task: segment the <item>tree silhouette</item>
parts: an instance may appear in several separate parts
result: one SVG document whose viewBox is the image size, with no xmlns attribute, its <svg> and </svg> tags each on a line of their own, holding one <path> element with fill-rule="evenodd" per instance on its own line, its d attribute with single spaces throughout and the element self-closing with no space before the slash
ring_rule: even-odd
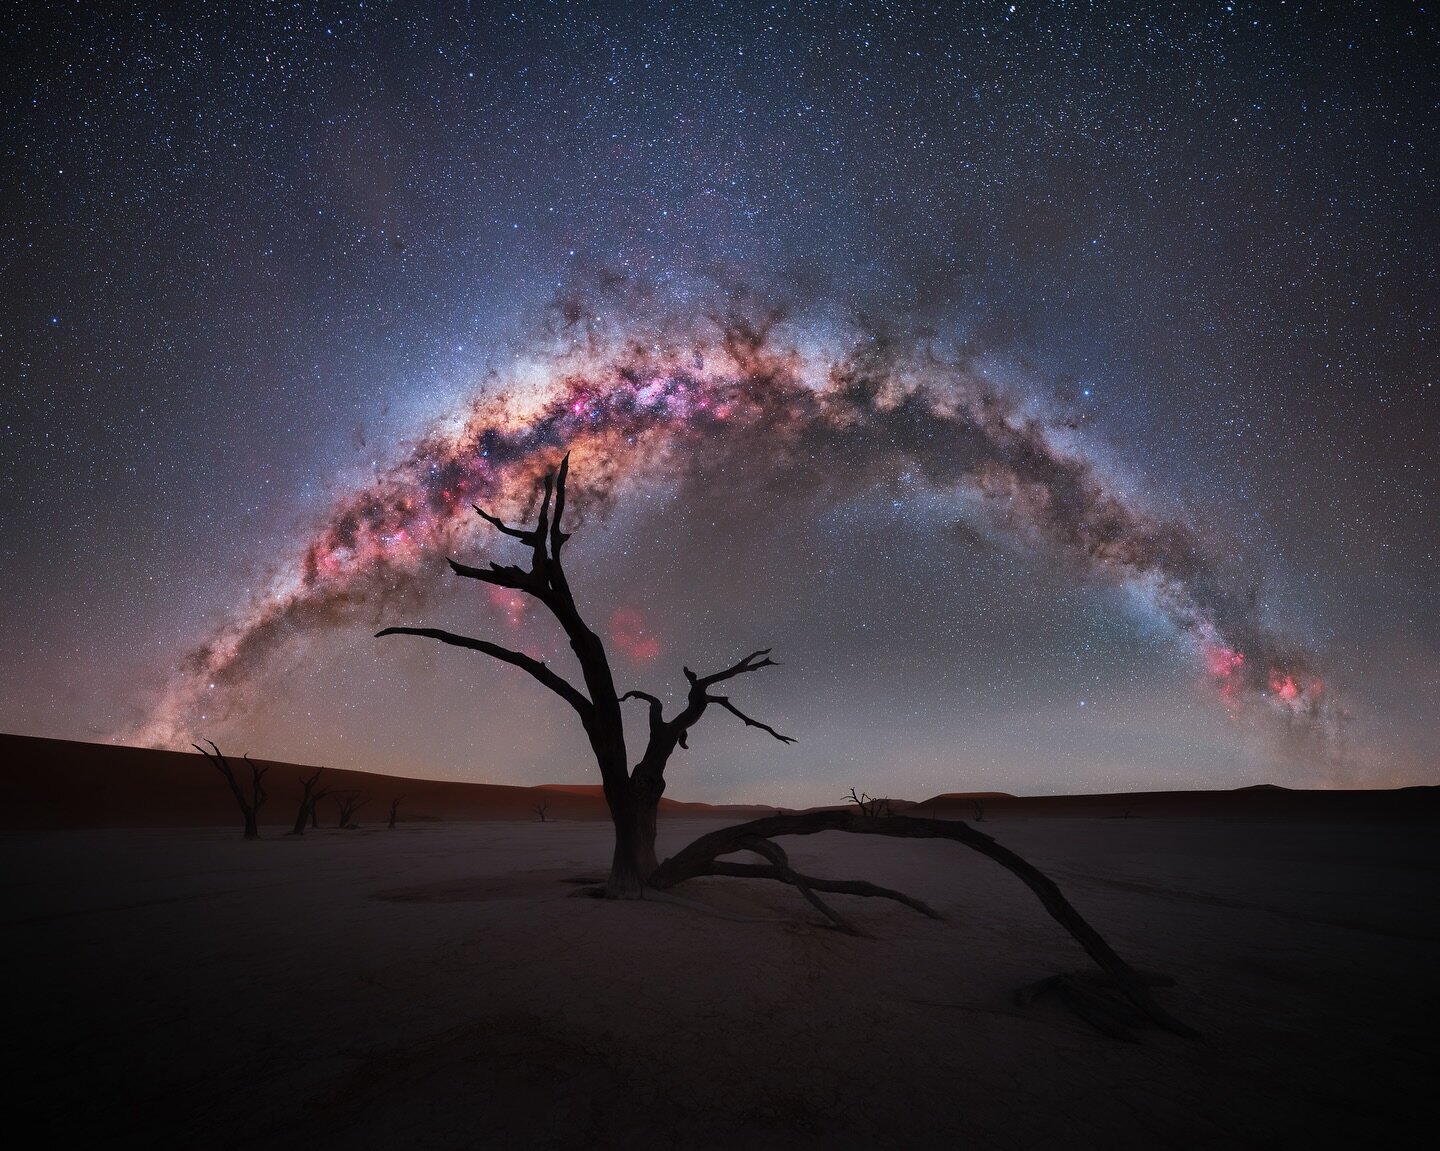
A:
<svg viewBox="0 0 1440 1151">
<path fill-rule="evenodd" d="M 582 618 L 561 565 L 561 551 L 570 534 L 562 529 L 570 457 L 567 453 L 556 473 L 546 473 L 536 527 L 517 529 L 476 506 L 477 514 L 495 529 L 531 548 L 530 569 L 494 563 L 483 569 L 447 560 L 454 574 L 528 595 L 542 603 L 565 631 L 582 672 L 584 692 L 537 658 L 488 642 L 433 627 L 387 627 L 376 636 L 415 635 L 476 651 L 521 669 L 566 702 L 578 714 L 598 765 L 615 834 L 611 871 L 600 893 L 613 898 L 641 898 L 647 887 L 660 892 L 697 876 L 715 875 L 774 880 L 792 885 L 839 930 L 863 934 L 820 897 L 820 892 L 888 898 L 936 919 L 940 914 L 916 898 L 864 881 L 817 878 L 796 872 L 776 837 L 833 831 L 955 841 L 982 853 L 1016 875 L 1101 968 L 1100 977 L 1070 974 L 1049 977 L 1025 990 L 1026 1001 L 1054 990 L 1070 1008 L 1110 1035 L 1128 1036 L 1128 1028 L 1147 1021 L 1188 1037 L 1198 1034 L 1156 1004 L 1149 991 L 1164 980 L 1134 971 L 1064 897 L 1057 885 L 1024 858 L 961 821 L 895 815 L 890 800 L 852 791 L 845 798 L 852 808 L 775 815 L 705 834 L 662 864 L 655 857 L 656 814 L 665 786 L 664 772 L 676 748 L 686 748 L 689 731 L 713 703 L 783 743 L 795 741 L 748 715 L 715 688 L 722 683 L 775 664 L 766 648 L 751 653 L 724 670 L 703 676 L 684 667 L 688 688 L 685 704 L 667 720 L 660 699 L 637 689 L 618 694 L 604 644 Z M 645 750 L 633 768 L 629 767 L 620 704 L 633 698 L 649 705 L 649 735 Z M 730 863 L 720 857 L 744 852 L 762 857 L 764 864 Z"/>
<path fill-rule="evenodd" d="M 856 806 L 863 815 L 870 817 L 888 816 L 893 814 L 891 803 L 888 797 L 873 797 L 866 793 L 857 794 L 853 786 L 844 800 Z"/>
<path fill-rule="evenodd" d="M 320 767 L 312 776 L 301 779 L 302 795 L 292 830 L 289 834 L 299 836 L 304 834 L 306 823 L 310 820 L 314 806 L 329 792 L 315 789 L 324 768 Z"/>
<path fill-rule="evenodd" d="M 334 793 L 339 813 L 337 827 L 343 829 L 355 827 L 353 819 L 354 814 L 369 802 L 360 791 L 346 791 Z"/>
<path fill-rule="evenodd" d="M 403 795 L 393 799 L 390 806 L 387 827 L 392 830 L 396 827 L 398 808 L 404 797 Z"/>
<path fill-rule="evenodd" d="M 243 757 L 251 770 L 251 789 L 248 797 L 237 780 L 229 763 L 213 742 L 207 739 L 211 752 L 197 744 L 192 744 L 225 779 L 244 817 L 244 839 L 259 839 L 257 820 L 258 811 L 268 797 L 262 785 L 263 776 L 269 771 L 269 766 L 260 767 L 250 761 L 247 754 Z"/>
<path fill-rule="evenodd" d="M 543 800 L 532 805 L 532 809 L 537 815 L 540 822 L 548 822 L 548 818 L 549 800 Z"/>
<path fill-rule="evenodd" d="M 515 528 L 477 506 L 476 513 L 497 531 L 531 548 L 529 569 L 495 563 L 479 568 L 448 560 L 454 574 L 528 595 L 542 603 L 563 629 L 581 669 L 584 691 L 538 659 L 490 642 L 435 628 L 387 627 L 376 638 L 399 634 L 422 636 L 481 653 L 521 669 L 566 702 L 579 716 L 598 766 L 615 833 L 615 846 L 605 892 L 612 898 L 641 898 L 647 877 L 656 869 L 655 843 L 657 807 L 666 785 L 664 772 L 675 749 L 687 747 L 687 734 L 713 703 L 783 743 L 794 741 L 744 713 L 727 696 L 714 693 L 719 684 L 775 664 L 767 649 L 755 651 L 724 670 L 703 676 L 683 668 L 689 686 L 685 704 L 667 720 L 660 699 L 636 689 L 619 695 L 603 642 L 584 620 L 572 594 L 562 563 L 562 549 L 572 534 L 562 529 L 569 464 L 567 453 L 556 472 L 544 475 L 542 500 L 535 528 Z M 644 752 L 632 769 L 629 764 L 620 703 L 634 699 L 649 704 L 649 737 Z"/>
</svg>

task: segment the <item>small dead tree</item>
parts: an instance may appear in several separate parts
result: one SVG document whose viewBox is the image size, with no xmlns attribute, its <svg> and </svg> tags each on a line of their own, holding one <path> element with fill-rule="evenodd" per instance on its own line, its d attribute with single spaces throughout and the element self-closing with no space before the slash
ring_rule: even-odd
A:
<svg viewBox="0 0 1440 1151">
<path fill-rule="evenodd" d="M 975 822 L 983 822 L 985 818 L 985 806 L 982 800 L 978 799 L 972 800 L 972 806 Z"/>
<path fill-rule="evenodd" d="M 389 809 L 388 820 L 387 827 L 392 830 L 396 827 L 398 808 L 404 797 L 403 795 L 393 799 Z"/>
<path fill-rule="evenodd" d="M 337 827 L 344 829 L 349 829 L 357 826 L 354 820 L 354 814 L 367 804 L 369 800 L 360 792 L 356 791 L 334 792 L 339 814 Z"/>
<path fill-rule="evenodd" d="M 535 803 L 532 807 L 541 822 L 548 822 L 548 817 L 549 801 L 546 800 Z"/>
<path fill-rule="evenodd" d="M 210 751 L 197 744 L 191 743 L 223 777 L 243 814 L 244 820 L 244 839 L 259 839 L 257 819 L 258 811 L 268 797 L 262 785 L 262 779 L 269 770 L 269 766 L 261 767 L 249 760 L 248 753 L 243 757 L 251 772 L 249 796 L 237 780 L 229 763 L 213 742 L 207 739 Z"/>
<path fill-rule="evenodd" d="M 320 767 L 312 776 L 301 779 L 302 795 L 292 830 L 289 834 L 299 836 L 304 834 L 305 827 L 312 817 L 313 806 L 328 792 L 317 791 L 317 785 L 324 768 Z"/>
<path fill-rule="evenodd" d="M 853 786 L 844 800 L 855 805 L 864 816 L 872 818 L 893 816 L 893 811 L 888 797 L 876 798 L 862 792 L 858 797 Z"/>
</svg>

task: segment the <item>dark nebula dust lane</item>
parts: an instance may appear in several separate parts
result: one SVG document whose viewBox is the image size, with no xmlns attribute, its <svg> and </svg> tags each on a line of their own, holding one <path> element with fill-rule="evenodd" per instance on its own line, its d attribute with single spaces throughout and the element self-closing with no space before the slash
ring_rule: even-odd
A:
<svg viewBox="0 0 1440 1151">
<path fill-rule="evenodd" d="M 343 495 L 269 593 L 244 608 L 194 651 L 136 739 L 183 747 L 203 711 L 214 718 L 240 706 L 283 646 L 323 629 L 379 620 L 382 612 L 421 604 L 444 577 L 446 556 L 488 543 L 471 505 L 520 521 L 531 512 L 541 476 L 568 450 L 572 457 L 571 506 L 593 514 L 624 498 L 627 481 L 642 477 L 683 483 L 737 453 L 761 461 L 777 482 L 851 494 L 906 472 L 932 488 L 975 494 L 996 527 L 1032 545 L 1068 577 L 1112 581 L 1139 592 L 1191 648 L 1196 671 L 1226 708 L 1260 716 L 1305 739 L 1313 756 L 1332 757 L 1346 713 L 1315 659 L 1302 645 L 1266 626 L 1242 577 L 1220 562 L 1218 548 L 1181 520 L 1159 516 L 1123 495 L 1083 451 L 1057 444 L 1062 425 L 1043 415 L 1045 405 L 991 383 L 965 355 L 949 360 L 928 340 L 864 332 L 845 346 L 830 346 L 776 309 L 705 316 L 690 325 L 596 327 L 586 306 L 571 301 L 556 309 L 562 346 L 524 397 L 502 386 L 482 391 L 383 471 L 374 484 Z M 645 650 L 633 622 L 614 628 L 625 651 Z"/>
</svg>

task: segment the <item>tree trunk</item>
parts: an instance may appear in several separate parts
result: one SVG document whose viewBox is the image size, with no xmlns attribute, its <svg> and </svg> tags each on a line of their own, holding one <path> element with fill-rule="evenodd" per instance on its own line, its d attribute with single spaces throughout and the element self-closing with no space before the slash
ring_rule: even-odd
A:
<svg viewBox="0 0 1440 1151">
<path fill-rule="evenodd" d="M 657 869 L 658 865 L 655 849 L 657 829 L 658 797 L 654 800 L 640 800 L 636 815 L 638 854 L 638 862 L 646 879 Z"/>
<path fill-rule="evenodd" d="M 630 782 L 635 804 L 636 833 L 638 844 L 638 862 L 647 881 L 658 866 L 655 850 L 657 827 L 658 805 L 665 789 L 663 773 L 646 771 L 642 768 L 633 775 Z"/>
<path fill-rule="evenodd" d="M 607 797 L 615 836 L 611 870 L 605 889 L 606 897 L 618 899 L 638 899 L 643 897 L 644 885 L 654 865 L 647 866 L 635 799 L 627 785 L 615 788 L 607 788 Z M 654 859 L 653 842 L 649 850 L 650 860 Z"/>
<path fill-rule="evenodd" d="M 306 825 L 310 817 L 310 806 L 308 801 L 302 801 L 291 833 L 292 835 L 303 836 Z"/>
<path fill-rule="evenodd" d="M 652 781 L 642 776 L 627 777 L 622 773 L 620 780 L 605 790 L 615 834 L 615 843 L 610 876 L 605 887 L 608 898 L 632 899 L 643 898 L 643 891 L 658 864 L 655 850 L 658 803 L 664 788 L 663 778 Z"/>
<path fill-rule="evenodd" d="M 256 812 L 253 810 L 245 810 L 245 822 L 244 839 L 259 839 L 259 837 Z"/>
</svg>

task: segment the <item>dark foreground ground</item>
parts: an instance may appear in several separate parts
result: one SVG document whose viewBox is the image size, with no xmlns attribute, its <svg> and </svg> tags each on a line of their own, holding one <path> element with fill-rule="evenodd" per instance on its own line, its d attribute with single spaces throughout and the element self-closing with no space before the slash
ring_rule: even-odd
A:
<svg viewBox="0 0 1440 1151">
<path fill-rule="evenodd" d="M 1208 1036 L 1199 1043 L 1148 1030 L 1132 1045 L 1100 1036 L 1049 999 L 1021 1010 L 1010 999 L 1015 987 L 1087 960 L 1009 873 L 953 844 L 825 835 L 789 843 L 800 870 L 901 886 L 947 914 L 940 924 L 890 904 L 835 897 L 875 940 L 834 934 L 788 888 L 737 880 L 702 880 L 680 890 L 690 903 L 609 904 L 571 898 L 564 878 L 598 870 L 608 853 L 608 829 L 600 823 L 487 823 L 319 833 L 245 843 L 229 828 L 13 832 L 0 837 L 0 942 L 5 954 L 11 1132 L 27 1117 L 41 1120 L 31 1146 L 382 1148 L 1287 1147 L 1400 1145 L 1401 1122 L 1433 1114 L 1440 945 L 1440 840 L 1435 823 L 1191 818 L 991 818 L 983 828 L 1043 866 L 1128 960 L 1178 977 L 1162 1002 Z M 720 823 L 677 819 L 661 833 L 667 851 Z"/>
</svg>

